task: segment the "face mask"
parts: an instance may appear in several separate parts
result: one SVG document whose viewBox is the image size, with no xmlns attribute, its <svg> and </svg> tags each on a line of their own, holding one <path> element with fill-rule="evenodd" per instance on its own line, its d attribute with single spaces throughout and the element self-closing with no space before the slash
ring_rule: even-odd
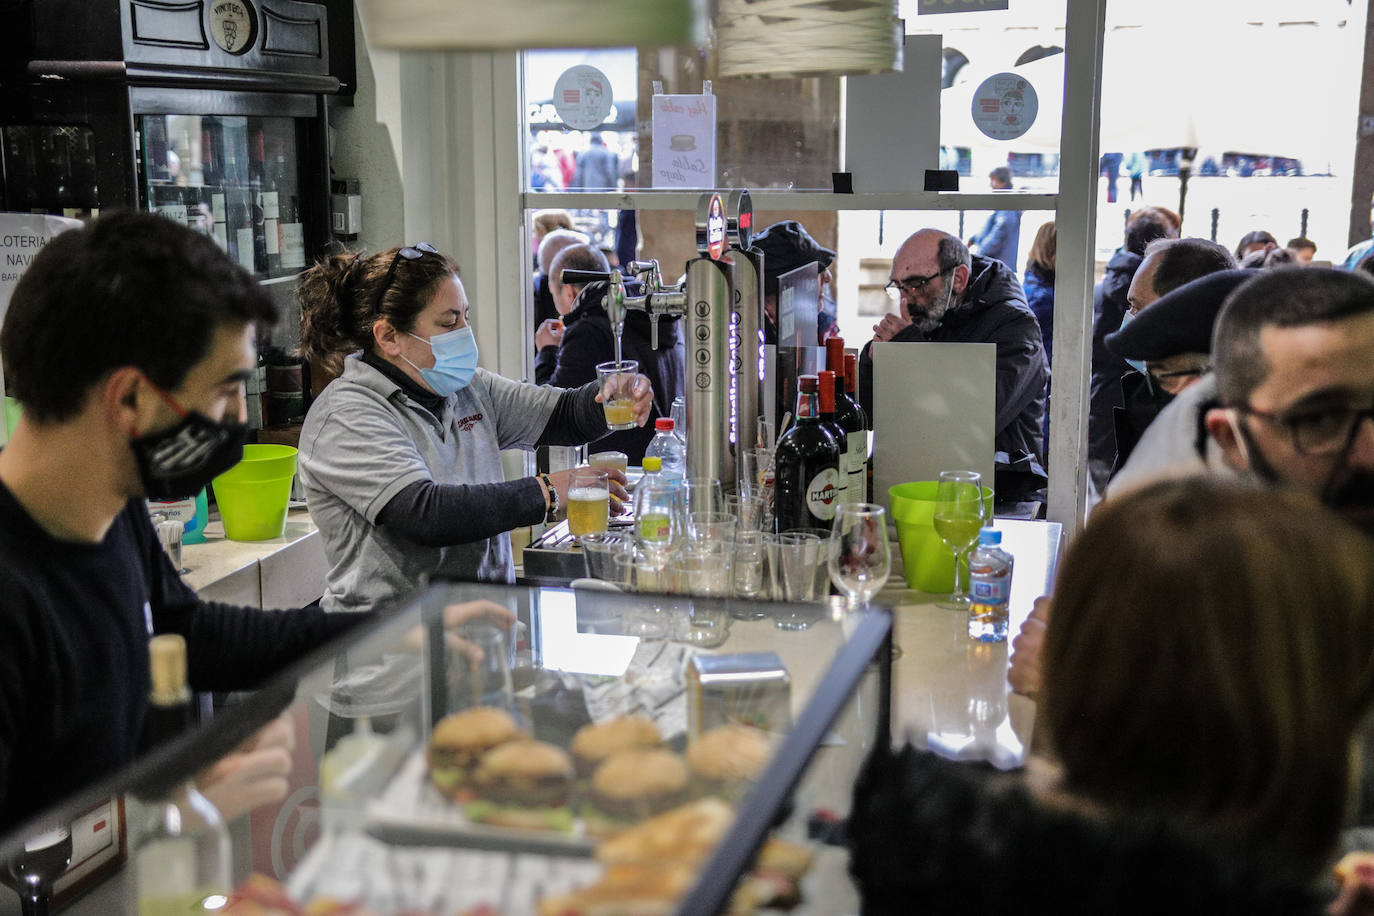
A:
<svg viewBox="0 0 1374 916">
<path fill-rule="evenodd" d="M 1146 364 L 1143 360 L 1127 359 L 1124 361 L 1136 371 L 1142 374 L 1148 374 L 1148 370 Z M 1119 329 L 1124 329 L 1136 316 L 1136 314 L 1128 310 L 1124 315 Z"/>
<path fill-rule="evenodd" d="M 406 359 L 409 364 L 419 372 L 422 378 L 436 394 L 446 397 L 466 387 L 470 383 L 478 364 L 478 350 L 471 326 L 465 326 L 427 339 L 414 334 L 409 335 L 429 344 L 435 356 L 435 365 L 430 368 L 420 368 Z"/>
<path fill-rule="evenodd" d="M 240 462 L 249 431 L 246 424 L 234 422 L 215 422 L 198 413 L 185 410 L 167 394 L 158 389 L 158 393 L 181 417 L 181 421 L 167 429 L 135 438 L 131 444 L 145 496 L 151 499 L 175 499 L 195 495 L 216 477 Z"/>
</svg>

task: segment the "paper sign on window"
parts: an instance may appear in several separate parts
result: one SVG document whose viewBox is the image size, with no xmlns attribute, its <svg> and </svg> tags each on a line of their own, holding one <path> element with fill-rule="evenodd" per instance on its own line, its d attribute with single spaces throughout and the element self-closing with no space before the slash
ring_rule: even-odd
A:
<svg viewBox="0 0 1374 916">
<path fill-rule="evenodd" d="M 708 189 L 716 186 L 716 112 L 714 95 L 657 95 L 653 96 L 652 132 L 653 136 L 653 187 Z"/>
</svg>

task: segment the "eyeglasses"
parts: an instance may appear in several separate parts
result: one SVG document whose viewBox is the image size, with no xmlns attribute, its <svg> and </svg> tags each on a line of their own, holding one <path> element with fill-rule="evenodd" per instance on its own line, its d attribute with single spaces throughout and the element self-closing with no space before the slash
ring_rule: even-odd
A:
<svg viewBox="0 0 1374 916">
<path fill-rule="evenodd" d="M 1185 387 L 1184 380 L 1200 377 L 1211 371 L 1211 366 L 1205 365 L 1201 367 L 1159 372 L 1153 371 L 1148 372 L 1149 378 L 1154 386 L 1168 393 L 1176 394 Z"/>
<path fill-rule="evenodd" d="M 1258 410 L 1246 405 L 1237 405 L 1235 409 L 1275 424 L 1287 432 L 1295 450 L 1302 455 L 1318 455 L 1329 454 L 1347 449 L 1360 424 L 1367 419 L 1374 419 L 1374 406 L 1362 408 L 1348 407 L 1333 407 L 1321 409 L 1304 409 L 1289 413 L 1272 413 Z"/>
<path fill-rule="evenodd" d="M 439 251 L 427 242 L 421 242 L 414 246 L 406 246 L 399 249 L 391 262 L 383 282 L 375 295 L 372 305 L 371 314 L 379 314 L 383 299 L 393 280 L 398 263 L 402 259 L 409 260 L 418 260 L 426 254 L 438 255 Z"/>
<path fill-rule="evenodd" d="M 930 282 L 954 269 L 955 265 L 950 265 L 928 276 L 912 276 L 902 279 L 892 278 L 884 288 L 893 298 L 899 298 L 902 293 L 914 296 L 920 293 L 926 286 Z"/>
</svg>

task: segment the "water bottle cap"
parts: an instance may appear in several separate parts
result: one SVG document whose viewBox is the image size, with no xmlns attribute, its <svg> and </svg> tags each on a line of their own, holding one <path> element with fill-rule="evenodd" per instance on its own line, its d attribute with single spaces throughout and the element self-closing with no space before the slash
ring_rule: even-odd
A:
<svg viewBox="0 0 1374 916">
<path fill-rule="evenodd" d="M 983 527 L 979 533 L 979 545 L 1000 545 L 1002 538 L 1002 531 L 989 527 Z"/>
<path fill-rule="evenodd" d="M 661 470 L 662 461 L 660 457 L 654 456 L 645 456 L 642 461 L 642 467 L 645 472 L 657 472 Z"/>
<path fill-rule="evenodd" d="M 655 427 L 656 431 L 673 431 L 675 426 L 673 419 L 660 417 L 655 420 Z"/>
</svg>

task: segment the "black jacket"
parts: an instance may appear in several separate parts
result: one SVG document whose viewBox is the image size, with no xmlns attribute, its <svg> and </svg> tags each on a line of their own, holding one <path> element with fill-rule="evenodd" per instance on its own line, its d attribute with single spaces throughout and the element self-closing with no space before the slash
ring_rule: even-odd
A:
<svg viewBox="0 0 1374 916">
<path fill-rule="evenodd" d="M 637 429 L 613 432 L 589 444 L 589 451 L 614 450 L 625 452 L 632 464 L 638 464 L 654 434 L 654 418 L 669 416 L 673 399 L 686 393 L 684 381 L 684 352 L 677 319 L 660 319 L 658 349 L 651 348 L 649 319 L 642 311 L 630 310 L 627 314 L 622 342 L 622 358 L 638 360 L 639 371 L 650 379 L 654 392 L 654 410 L 644 426 Z M 608 316 L 601 303 L 605 290 L 605 283 L 592 283 L 583 289 L 573 310 L 564 319 L 566 329 L 561 346 L 542 347 L 536 359 L 535 380 L 537 384 L 565 388 L 575 388 L 597 379 L 596 364 L 614 360 L 614 340 Z"/>
<path fill-rule="evenodd" d="M 1116 459 L 1112 467 L 1113 476 L 1125 463 L 1148 427 L 1174 396 L 1154 388 L 1144 374 L 1131 369 L 1119 381 L 1123 404 L 1113 410 L 1113 422 Z"/>
<path fill-rule="evenodd" d="M 947 312 L 940 325 L 926 336 L 913 324 L 892 337 L 893 342 L 990 342 L 996 344 L 996 411 L 995 450 L 1005 452 L 1012 462 L 1025 453 L 1043 461 L 1041 422 L 1045 411 L 1049 370 L 1039 324 L 1012 269 L 995 260 L 973 255 L 970 280 L 959 305 Z M 863 348 L 859 363 L 859 390 L 862 406 L 873 416 L 871 342 Z"/>
<path fill-rule="evenodd" d="M 1032 796 L 1017 773 L 1001 773 L 983 765 L 952 762 L 909 747 L 896 754 L 875 753 L 857 783 L 850 821 L 850 871 L 860 889 L 864 915 L 1047 913 L 1130 916 L 1252 914 L 1321 914 L 1316 890 L 1284 868 L 1267 868 L 1220 837 L 1204 837 L 1151 812 L 1088 814 L 1084 811 L 1043 805 Z"/>
<path fill-rule="evenodd" d="M 1119 328 L 1128 308 L 1127 292 L 1143 257 L 1123 249 L 1116 252 L 1108 262 L 1103 279 L 1094 290 L 1094 312 L 1091 361 L 1089 420 L 1089 460 L 1096 467 L 1095 476 L 1112 468 L 1116 453 L 1113 416 L 1113 409 L 1123 406 L 1120 379 L 1132 369 L 1124 360 L 1107 349 L 1104 338 Z M 1095 477 L 1095 482 L 1100 490 L 1105 480 Z"/>
</svg>

